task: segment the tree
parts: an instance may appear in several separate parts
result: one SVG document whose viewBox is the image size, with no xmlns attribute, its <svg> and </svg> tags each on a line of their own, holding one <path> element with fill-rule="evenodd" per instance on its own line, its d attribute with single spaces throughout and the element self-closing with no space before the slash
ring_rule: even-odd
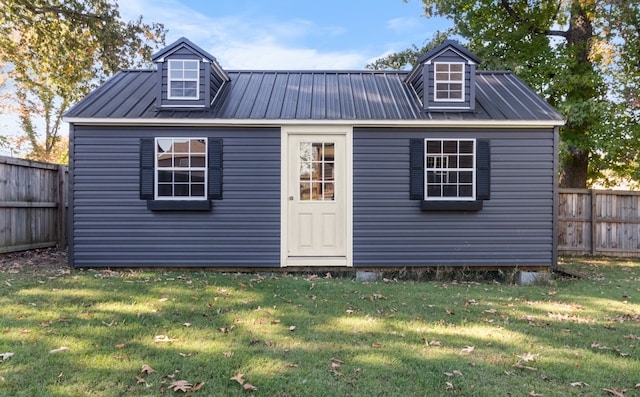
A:
<svg viewBox="0 0 640 397">
<path fill-rule="evenodd" d="M 0 0 L 0 61 L 8 65 L 3 69 L 9 80 L 23 135 L 31 146 L 29 157 L 41 160 L 50 160 L 60 142 L 60 131 L 62 115 L 70 105 L 81 98 L 109 75 L 122 68 L 139 66 L 149 59 L 152 52 L 164 43 L 165 31 L 163 25 L 155 23 L 149 24 L 143 23 L 142 18 L 127 22 L 122 21 L 116 3 L 109 0 Z M 45 138 L 40 140 L 40 124 Z"/>
<path fill-rule="evenodd" d="M 510 69 L 565 115 L 567 123 L 560 131 L 562 141 L 560 157 L 561 164 L 560 183 L 562 187 L 587 187 L 587 182 L 601 177 L 606 169 L 614 169 L 619 176 L 636 177 L 640 156 L 640 143 L 637 123 L 640 119 L 640 5 L 634 0 L 424 0 L 426 16 L 445 16 L 452 20 L 454 27 L 452 32 L 468 40 L 468 47 L 487 62 L 481 66 L 488 69 Z"/>
</svg>

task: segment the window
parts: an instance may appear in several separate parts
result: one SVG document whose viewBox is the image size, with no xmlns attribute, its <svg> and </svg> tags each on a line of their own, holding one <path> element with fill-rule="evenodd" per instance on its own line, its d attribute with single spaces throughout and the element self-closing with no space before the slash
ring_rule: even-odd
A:
<svg viewBox="0 0 640 397">
<path fill-rule="evenodd" d="M 435 63 L 434 74 L 434 84 L 435 88 L 434 101 L 449 102 L 464 102 L 464 63 Z"/>
<path fill-rule="evenodd" d="M 168 99 L 190 99 L 195 100 L 199 99 L 199 61 L 195 60 L 169 60 L 168 67 Z"/>
<path fill-rule="evenodd" d="M 335 160 L 334 155 L 335 143 L 311 142 L 301 142 L 299 148 L 299 172 L 298 179 L 300 191 L 300 201 L 333 201 L 335 198 L 335 181 L 334 176 Z"/>
<path fill-rule="evenodd" d="M 203 138 L 156 138 L 155 152 L 156 164 L 156 175 L 155 198 L 159 200 L 173 200 L 177 199 L 184 200 L 206 200 L 207 172 L 207 140 Z"/>
<path fill-rule="evenodd" d="M 425 164 L 424 168 L 425 176 L 425 200 L 475 200 L 475 140 L 463 140 L 425 139 Z"/>
</svg>

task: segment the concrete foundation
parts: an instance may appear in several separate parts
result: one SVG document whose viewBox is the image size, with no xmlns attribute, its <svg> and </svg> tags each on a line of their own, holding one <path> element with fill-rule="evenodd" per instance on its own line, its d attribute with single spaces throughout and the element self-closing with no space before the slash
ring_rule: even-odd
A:
<svg viewBox="0 0 640 397">
<path fill-rule="evenodd" d="M 356 271 L 356 281 L 359 281 L 368 282 L 380 280 L 382 277 L 383 272 L 365 271 Z"/>
</svg>

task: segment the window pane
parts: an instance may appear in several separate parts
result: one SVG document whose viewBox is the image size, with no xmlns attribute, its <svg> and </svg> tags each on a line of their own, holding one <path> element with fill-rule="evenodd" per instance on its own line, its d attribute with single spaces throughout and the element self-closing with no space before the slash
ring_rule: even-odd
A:
<svg viewBox="0 0 640 397">
<path fill-rule="evenodd" d="M 204 183 L 205 179 L 205 175 L 204 171 L 192 171 L 191 174 L 191 182 L 194 183 Z"/>
<path fill-rule="evenodd" d="M 173 172 L 169 171 L 158 171 L 158 182 L 172 182 L 173 180 Z"/>
<path fill-rule="evenodd" d="M 459 193 L 460 197 L 472 197 L 472 186 L 470 185 L 461 185 L 459 188 Z"/>
<path fill-rule="evenodd" d="M 449 64 L 443 63 L 437 63 L 436 66 L 436 71 L 440 72 L 441 71 L 448 71 L 449 69 Z"/>
<path fill-rule="evenodd" d="M 174 196 L 179 197 L 188 197 L 190 192 L 189 185 L 190 184 L 177 184 L 177 182 L 174 186 Z"/>
<path fill-rule="evenodd" d="M 311 172 L 312 166 L 310 162 L 301 162 L 300 167 L 300 171 L 299 178 L 301 181 L 305 181 L 310 180 L 311 176 Z"/>
<path fill-rule="evenodd" d="M 427 193 L 428 197 L 440 197 L 442 196 L 441 191 L 441 187 L 438 185 L 429 185 L 427 188 Z"/>
<path fill-rule="evenodd" d="M 334 161 L 334 152 L 335 152 L 333 143 L 326 143 L 324 146 L 324 155 L 323 160 L 326 161 Z"/>
<path fill-rule="evenodd" d="M 318 182 L 313 182 L 312 185 L 312 192 L 311 199 L 314 200 L 322 200 L 323 195 L 322 188 L 322 183 Z"/>
<path fill-rule="evenodd" d="M 165 197 L 169 197 L 173 195 L 172 186 L 171 184 L 158 184 L 158 196 Z"/>
<path fill-rule="evenodd" d="M 446 158 L 448 162 L 444 168 L 458 168 L 458 159 L 457 155 L 450 155 L 446 157 Z"/>
<path fill-rule="evenodd" d="M 309 182 L 301 182 L 300 185 L 300 200 L 306 201 L 311 199 L 311 190 L 310 186 L 311 186 Z"/>
<path fill-rule="evenodd" d="M 191 139 L 190 142 L 190 151 L 192 154 L 195 153 L 205 153 L 206 145 L 206 140 L 202 139 Z"/>
<path fill-rule="evenodd" d="M 443 197 L 456 197 L 458 196 L 457 187 L 456 185 L 444 185 L 443 188 Z"/>
<path fill-rule="evenodd" d="M 321 165 L 320 163 L 317 163 L 313 164 L 312 180 L 317 181 L 322 179 L 321 169 Z"/>
<path fill-rule="evenodd" d="M 204 197 L 204 184 L 192 184 L 191 187 L 191 196 L 194 197 Z"/>
<path fill-rule="evenodd" d="M 315 161 L 319 161 L 322 160 L 322 143 L 313 143 L 312 146 L 312 151 L 311 156 L 312 156 L 311 160 Z"/>
<path fill-rule="evenodd" d="M 457 153 L 457 141 L 443 141 L 443 153 Z"/>
<path fill-rule="evenodd" d="M 461 153 L 466 153 L 473 154 L 473 141 L 460 141 L 459 146 L 460 150 L 458 151 Z"/>
<path fill-rule="evenodd" d="M 427 153 L 441 153 L 441 142 L 439 141 L 427 141 Z"/>
<path fill-rule="evenodd" d="M 335 200 L 334 199 L 334 184 L 330 182 L 324 184 L 324 197 L 323 195 L 324 200 L 329 201 Z"/>
<path fill-rule="evenodd" d="M 436 79 L 439 81 L 449 80 L 449 74 L 445 72 L 438 72 L 440 73 L 436 73 Z"/>
<path fill-rule="evenodd" d="M 463 69 L 463 64 L 459 64 L 460 63 L 456 64 L 449 64 L 449 67 L 452 72 L 461 72 Z"/>
<path fill-rule="evenodd" d="M 460 168 L 473 168 L 473 156 L 469 155 L 461 155 L 460 158 Z"/>
<path fill-rule="evenodd" d="M 472 183 L 473 181 L 473 173 L 470 171 L 461 171 L 460 173 L 459 171 L 460 182 L 463 183 Z"/>
<path fill-rule="evenodd" d="M 324 174 L 323 174 L 325 182 L 326 180 L 330 181 L 334 179 L 334 164 L 332 163 L 328 163 L 324 164 Z"/>
<path fill-rule="evenodd" d="M 191 160 L 191 167 L 205 167 L 205 158 L 204 154 L 199 154 L 193 155 L 192 153 Z"/>
<path fill-rule="evenodd" d="M 180 171 L 176 171 L 174 174 L 174 178 L 175 182 L 189 182 L 189 174 L 188 172 Z"/>
<path fill-rule="evenodd" d="M 459 81 L 463 79 L 462 74 L 463 73 L 451 73 L 450 76 L 450 80 L 455 81 Z"/>
<path fill-rule="evenodd" d="M 189 70 L 185 70 L 184 75 L 183 77 L 186 79 L 197 79 L 197 71 L 193 70 L 194 71 Z"/>
</svg>

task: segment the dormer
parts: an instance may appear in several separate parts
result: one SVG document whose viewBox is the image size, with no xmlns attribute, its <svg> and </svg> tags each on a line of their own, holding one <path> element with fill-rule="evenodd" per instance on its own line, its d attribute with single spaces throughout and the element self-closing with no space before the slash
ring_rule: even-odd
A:
<svg viewBox="0 0 640 397">
<path fill-rule="evenodd" d="M 407 78 L 407 82 L 411 86 L 421 102 L 424 110 L 433 112 L 448 111 L 462 112 L 475 110 L 475 79 L 476 67 L 481 61 L 478 57 L 459 44 L 455 41 L 449 40 L 422 56 L 413 70 Z"/>
<path fill-rule="evenodd" d="M 157 100 L 158 108 L 162 109 L 169 108 L 182 108 L 207 109 L 211 107 L 226 83 L 230 80 L 228 75 L 221 67 L 213 56 L 183 37 L 152 56 L 152 61 L 156 63 L 158 79 Z"/>
</svg>

